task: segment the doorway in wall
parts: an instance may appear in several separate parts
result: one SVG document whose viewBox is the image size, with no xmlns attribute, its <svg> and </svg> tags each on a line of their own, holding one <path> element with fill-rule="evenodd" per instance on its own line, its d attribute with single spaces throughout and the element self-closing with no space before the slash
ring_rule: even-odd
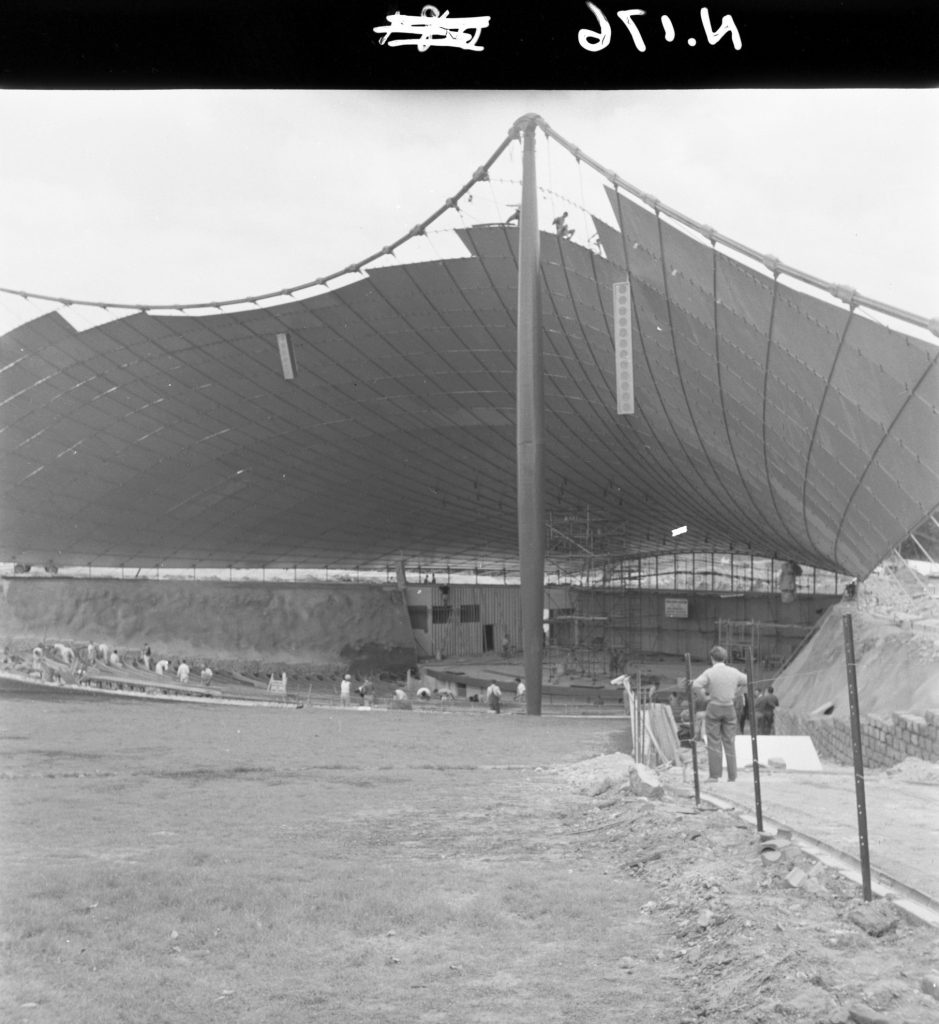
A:
<svg viewBox="0 0 939 1024">
<path fill-rule="evenodd" d="M 491 624 L 485 624 L 483 628 L 483 652 L 490 652 L 494 650 L 494 626 Z"/>
</svg>

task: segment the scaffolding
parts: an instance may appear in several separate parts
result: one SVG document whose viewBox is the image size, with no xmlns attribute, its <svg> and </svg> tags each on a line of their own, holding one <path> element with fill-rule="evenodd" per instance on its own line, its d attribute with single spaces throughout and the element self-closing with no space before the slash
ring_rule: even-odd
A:
<svg viewBox="0 0 939 1024">
<path fill-rule="evenodd" d="M 549 613 L 545 667 L 548 680 L 577 680 L 584 684 L 600 685 L 625 672 L 628 655 L 628 623 L 625 616 L 615 616 L 609 602 L 597 609 L 557 608 Z M 625 522 L 598 517 L 589 508 L 582 511 L 546 514 L 546 561 L 557 566 L 559 579 L 562 571 L 570 584 L 586 588 L 600 586 L 614 588 L 632 549 Z"/>
<path fill-rule="evenodd" d="M 546 562 L 555 564 L 558 572 L 568 574 L 571 582 L 586 586 L 611 578 L 611 568 L 620 565 L 628 558 L 633 549 L 625 522 L 600 518 L 588 508 L 582 511 L 559 513 L 548 512 L 546 518 Z"/>
<path fill-rule="evenodd" d="M 812 631 L 812 627 L 789 623 L 718 619 L 718 644 L 728 650 L 728 662 L 745 662 L 748 649 L 752 651 L 754 663 L 770 670 L 778 669 L 791 649 L 793 639 L 800 642 Z M 789 643 L 781 644 L 779 640 L 785 640 Z"/>
<path fill-rule="evenodd" d="M 789 560 L 735 551 L 681 551 L 663 541 L 646 552 L 637 551 L 635 538 L 623 521 L 604 518 L 588 508 L 580 511 L 548 512 L 546 516 L 546 560 L 547 578 L 574 586 L 633 590 L 736 593 L 773 592 L 778 590 L 780 572 Z M 852 578 L 839 573 L 804 565 L 795 582 L 798 594 L 840 594 Z"/>
<path fill-rule="evenodd" d="M 546 677 L 551 682 L 574 679 L 595 684 L 606 683 L 617 674 L 613 669 L 612 655 L 607 642 L 608 616 L 576 614 L 566 608 L 558 614 L 550 614 L 548 621 L 548 643 L 546 647 L 544 660 Z"/>
<path fill-rule="evenodd" d="M 660 596 L 701 593 L 732 597 L 778 593 L 785 560 L 732 551 L 690 552 L 664 549 L 638 555 L 626 524 L 596 515 L 588 508 L 546 515 L 546 562 L 554 567 L 558 577 L 579 593 L 568 602 L 572 607 L 550 609 L 547 622 L 548 632 L 545 660 L 546 678 L 599 682 L 627 672 L 630 659 L 658 653 L 647 642 L 647 595 L 655 607 Z M 809 626 L 787 622 L 728 619 L 717 620 L 717 643 L 727 648 L 731 661 L 743 661 L 747 647 L 753 651 L 754 661 L 766 670 L 776 670 L 810 630 Z M 840 594 L 848 578 L 807 566 L 794 579 L 797 594 Z"/>
</svg>

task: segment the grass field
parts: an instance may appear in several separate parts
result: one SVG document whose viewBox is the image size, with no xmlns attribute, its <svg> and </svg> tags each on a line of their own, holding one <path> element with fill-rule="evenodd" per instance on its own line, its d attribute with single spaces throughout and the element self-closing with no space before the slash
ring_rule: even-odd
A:
<svg viewBox="0 0 939 1024">
<path fill-rule="evenodd" d="M 207 708 L 94 698 L 54 701 L 16 698 L 0 703 L 3 982 L 0 1019 L 41 1024 L 174 1024 L 178 1022 L 539 1022 L 674 1022 L 680 1019 L 681 987 L 654 952 L 664 937 L 638 911 L 650 892 L 570 838 L 583 800 L 543 767 L 612 751 L 620 741 L 610 720 L 530 718 L 514 714 Z M 641 979 L 616 967 L 626 953 L 648 960 L 648 975 Z"/>
</svg>

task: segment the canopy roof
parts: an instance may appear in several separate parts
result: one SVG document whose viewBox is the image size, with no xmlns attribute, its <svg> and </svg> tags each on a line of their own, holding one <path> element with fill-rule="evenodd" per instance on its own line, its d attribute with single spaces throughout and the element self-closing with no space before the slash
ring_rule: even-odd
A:
<svg viewBox="0 0 939 1024">
<path fill-rule="evenodd" d="M 142 311 L 81 332 L 53 312 L 0 337 L 0 558 L 39 564 L 379 567 L 398 562 L 500 571 L 517 567 L 515 395 L 518 231 L 512 223 L 461 228 L 462 257 L 360 269 L 355 282 L 270 307 L 171 315 Z M 559 524 L 584 514 L 609 525 L 621 557 L 676 550 L 732 550 L 782 558 L 863 577 L 939 504 L 939 375 L 936 346 L 873 321 L 849 293 L 841 303 L 814 297 L 683 229 L 649 205 L 609 187 L 610 215 L 595 218 L 596 240 L 586 245 L 543 231 L 541 281 L 545 374 L 544 459 L 547 513 Z M 618 416 L 613 345 L 613 283 L 627 280 L 632 288 L 635 413 Z M 276 335 L 289 335 L 298 372 L 285 380 Z"/>
</svg>

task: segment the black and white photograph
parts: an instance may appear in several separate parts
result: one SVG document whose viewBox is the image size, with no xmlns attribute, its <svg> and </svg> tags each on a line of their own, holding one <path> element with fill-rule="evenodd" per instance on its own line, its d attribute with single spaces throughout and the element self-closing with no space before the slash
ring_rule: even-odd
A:
<svg viewBox="0 0 939 1024">
<path fill-rule="evenodd" d="M 772 51 L 747 9 L 671 4 L 639 11 L 585 2 L 533 21 L 493 8 L 324 4 L 314 48 L 329 55 L 318 75 L 289 19 L 255 23 L 233 7 L 213 39 L 205 10 L 146 3 L 137 14 L 160 33 L 95 30 L 111 4 L 69 5 L 34 22 L 18 3 L 0 59 L 0 1018 L 19 1024 L 309 1024 L 698 1024 L 928 1024 L 939 1017 L 939 78 L 901 60 L 887 21 L 849 25 L 859 47 L 829 71 L 792 8 Z M 876 24 L 883 28 L 884 66 L 860 73 Z M 804 48 L 805 80 L 777 54 Z"/>
</svg>

